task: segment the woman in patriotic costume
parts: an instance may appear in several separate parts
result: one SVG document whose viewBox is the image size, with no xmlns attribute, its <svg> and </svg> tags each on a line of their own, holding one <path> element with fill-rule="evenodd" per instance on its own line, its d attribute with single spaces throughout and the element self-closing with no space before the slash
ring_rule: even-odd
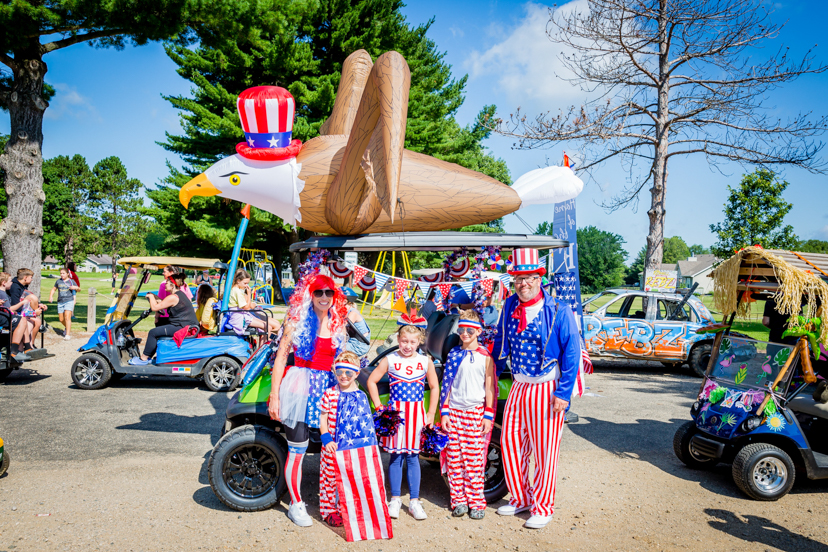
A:
<svg viewBox="0 0 828 552">
<path fill-rule="evenodd" d="M 422 330 L 413 325 L 402 325 L 397 333 L 399 350 L 384 357 L 368 379 L 367 386 L 373 404 L 378 408 L 382 405 L 376 383 L 388 372 L 390 383 L 390 398 L 387 406 L 400 412 L 404 422 L 395 435 L 381 438 L 381 445 L 391 456 L 389 475 L 392 497 L 388 507 L 390 517 L 397 519 L 401 508 L 401 486 L 404 463 L 407 468 L 407 476 L 410 494 L 409 511 L 416 520 L 425 520 L 427 516 L 419 498 L 420 476 L 419 456 L 422 430 L 425 425 L 433 425 L 437 404 L 432 400 L 427 414 L 424 407 L 424 387 L 427 380 L 430 389 L 435 390 L 440 388 L 433 361 L 417 351 L 424 337 Z"/>
<path fill-rule="evenodd" d="M 565 412 L 576 384 L 579 394 L 583 392 L 580 336 L 572 310 L 566 302 L 556 300 L 541 289 L 541 278 L 546 272 L 539 262 L 538 250 L 533 249 L 515 249 L 509 273 L 514 277 L 516 293 L 505 301 L 498 323 L 493 352 L 498 374 L 502 372 L 509 360 L 513 382 L 505 407 L 501 442 L 507 486 L 511 495 L 509 504 L 499 508 L 497 514 L 508 516 L 531 509 L 531 516 L 524 525 L 528 528 L 540 529 L 548 524 L 553 514 L 558 453 Z M 529 479 L 530 451 L 534 457 L 535 471 L 532 486 Z"/>
<path fill-rule="evenodd" d="M 336 384 L 332 368 L 336 356 L 345 349 L 348 337 L 345 327 L 345 318 L 347 314 L 347 300 L 329 276 L 317 274 L 312 276 L 293 293 L 285 327 L 273 368 L 269 406 L 269 414 L 274 420 L 281 421 L 284 427 L 289 449 L 285 471 L 287 484 L 291 499 L 287 517 L 300 526 L 310 526 L 312 522 L 300 494 L 303 459 L 308 446 L 309 428 L 319 428 L 320 407 L 319 403 L 324 392 Z M 290 351 L 294 352 L 295 366 L 286 367 Z"/>
</svg>

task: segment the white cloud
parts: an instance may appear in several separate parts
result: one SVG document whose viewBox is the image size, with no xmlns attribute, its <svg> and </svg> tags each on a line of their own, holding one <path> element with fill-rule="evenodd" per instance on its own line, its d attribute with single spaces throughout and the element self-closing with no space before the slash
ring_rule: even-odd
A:
<svg viewBox="0 0 828 552">
<path fill-rule="evenodd" d="M 56 93 L 44 115 L 45 119 L 57 120 L 65 118 L 72 118 L 82 120 L 89 120 L 100 121 L 101 118 L 96 108 L 89 99 L 79 93 L 76 88 L 64 83 L 50 83 L 56 89 Z"/>
<path fill-rule="evenodd" d="M 463 30 L 459 27 L 457 25 L 453 25 L 447 30 L 449 30 L 454 38 L 458 37 L 458 36 L 462 38 L 465 34 Z"/>
<path fill-rule="evenodd" d="M 523 6 L 525 17 L 515 26 L 511 28 L 494 23 L 489 31 L 494 40 L 501 39 L 483 52 L 475 50 L 470 53 L 464 64 L 470 75 L 470 79 L 493 79 L 499 91 L 515 106 L 519 105 L 531 111 L 543 111 L 560 108 L 573 103 L 581 103 L 586 93 L 563 79 L 572 76 L 560 60 L 564 47 L 551 41 L 547 35 L 547 26 L 549 22 L 549 6 L 529 2 Z M 587 0 L 575 0 L 557 9 L 569 11 L 576 9 L 587 10 Z"/>
</svg>

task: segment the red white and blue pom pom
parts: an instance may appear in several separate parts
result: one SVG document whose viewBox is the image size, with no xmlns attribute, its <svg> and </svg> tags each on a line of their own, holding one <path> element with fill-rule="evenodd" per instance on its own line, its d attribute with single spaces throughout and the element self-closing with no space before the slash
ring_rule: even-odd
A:
<svg viewBox="0 0 828 552">
<path fill-rule="evenodd" d="M 404 419 L 401 416 L 401 412 L 386 405 L 377 408 L 373 415 L 376 434 L 379 437 L 391 437 L 397 434 L 399 427 L 405 423 Z"/>
<path fill-rule="evenodd" d="M 425 456 L 430 456 L 434 457 L 438 456 L 447 445 L 449 441 L 449 436 L 442 431 L 439 427 L 429 427 L 427 426 L 422 429 L 421 434 L 420 453 Z"/>
</svg>

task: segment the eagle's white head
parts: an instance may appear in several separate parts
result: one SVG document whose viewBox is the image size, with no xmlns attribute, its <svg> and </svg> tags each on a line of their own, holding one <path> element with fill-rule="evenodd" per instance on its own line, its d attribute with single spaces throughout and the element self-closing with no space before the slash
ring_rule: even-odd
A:
<svg viewBox="0 0 828 552">
<path fill-rule="evenodd" d="M 217 195 L 249 204 L 272 213 L 291 224 L 296 224 L 301 221 L 299 195 L 305 185 L 298 177 L 301 167 L 294 158 L 282 161 L 263 161 L 251 160 L 236 154 L 219 161 L 184 185 L 179 192 L 179 200 L 187 208 L 192 196 L 213 196 Z"/>
</svg>

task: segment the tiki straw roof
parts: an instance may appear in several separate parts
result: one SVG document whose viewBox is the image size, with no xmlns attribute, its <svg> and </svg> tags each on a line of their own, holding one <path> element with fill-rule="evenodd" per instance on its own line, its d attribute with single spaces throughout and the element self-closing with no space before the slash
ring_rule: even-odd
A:
<svg viewBox="0 0 828 552">
<path fill-rule="evenodd" d="M 714 279 L 714 302 L 717 309 L 726 317 L 735 312 L 740 317 L 745 317 L 749 314 L 751 302 L 741 301 L 745 297 L 744 290 L 773 290 L 778 312 L 790 316 L 799 315 L 804 297 L 809 307 L 808 311 L 825 320 L 828 306 L 828 255 L 777 250 L 766 250 L 753 245 L 740 251 L 717 266 L 712 275 Z M 828 345 L 828 324 L 823 324 L 819 340 Z"/>
</svg>

